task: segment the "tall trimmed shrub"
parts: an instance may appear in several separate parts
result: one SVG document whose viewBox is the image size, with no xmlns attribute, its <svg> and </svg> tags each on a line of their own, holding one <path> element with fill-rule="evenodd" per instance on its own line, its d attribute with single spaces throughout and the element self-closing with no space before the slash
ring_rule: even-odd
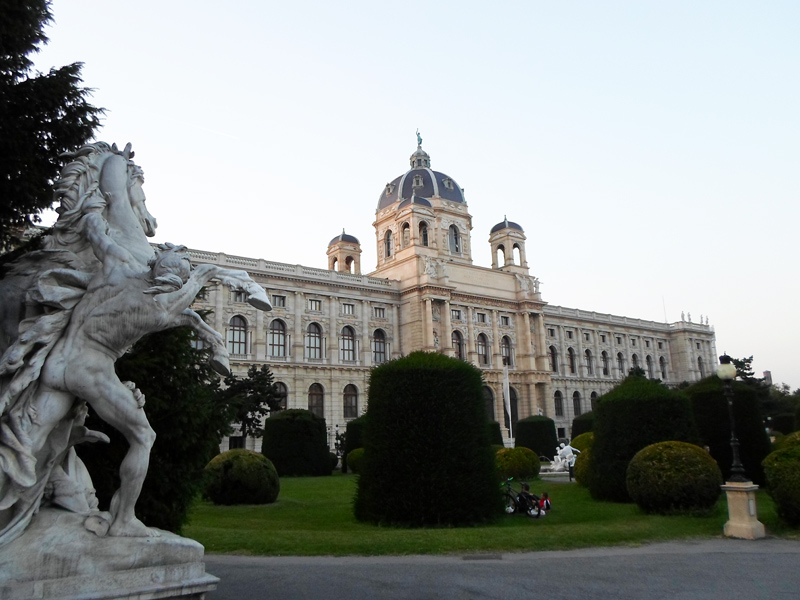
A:
<svg viewBox="0 0 800 600">
<path fill-rule="evenodd" d="M 366 426 L 367 415 L 366 413 L 361 416 L 348 422 L 346 426 L 345 440 L 342 458 L 342 473 L 347 473 L 349 468 L 348 465 L 348 457 L 349 453 L 358 448 L 363 448 L 363 442 L 364 430 Z"/>
<path fill-rule="evenodd" d="M 531 449 L 537 456 L 544 456 L 550 459 L 556 454 L 556 450 L 558 445 L 555 424 L 553 420 L 547 417 L 535 415 L 518 421 L 516 431 L 515 445 L 518 447 L 525 447 Z"/>
<path fill-rule="evenodd" d="M 495 458 L 501 480 L 505 480 L 512 477 L 516 480 L 521 480 L 532 479 L 538 476 L 541 465 L 538 457 L 531 449 L 524 447 L 516 447 L 514 448 L 503 448 L 496 453 Z"/>
<path fill-rule="evenodd" d="M 680 441 L 695 443 L 698 438 L 688 398 L 658 382 L 636 375 L 631 375 L 600 399 L 595 410 L 594 430 L 595 440 L 591 450 L 587 482 L 591 495 L 596 499 L 624 502 L 630 501 L 625 480 L 628 464 L 635 454 L 648 445 L 663 441 Z"/>
<path fill-rule="evenodd" d="M 369 419 L 364 434 L 364 453 L 354 508 L 356 518 L 362 521 L 410 526 L 469 525 L 493 520 L 502 510 L 493 452 L 490 448 L 482 387 L 482 372 L 466 362 L 434 353 L 415 352 L 405 357 L 378 366 L 371 372 L 369 388 Z"/>
<path fill-rule="evenodd" d="M 591 412 L 584 413 L 574 418 L 572 422 L 572 427 L 571 434 L 573 439 L 585 433 L 591 432 L 593 430 L 594 416 L 594 411 L 589 411 Z"/>
<path fill-rule="evenodd" d="M 720 466 L 725 480 L 729 479 L 732 460 L 732 451 L 730 445 L 731 434 L 727 400 L 723 393 L 722 381 L 715 375 L 702 380 L 683 390 L 690 399 L 702 445 L 708 445 L 711 454 Z M 733 406 L 737 438 L 740 444 L 740 455 L 747 477 L 759 485 L 764 485 L 764 478 L 762 462 L 771 450 L 770 440 L 766 432 L 760 410 L 758 394 L 753 387 L 734 381 L 733 386 L 734 397 Z"/>
<path fill-rule="evenodd" d="M 305 409 L 291 409 L 277 412 L 265 421 L 262 445 L 262 452 L 274 465 L 280 476 L 313 476 L 330 475 L 332 470 L 327 439 L 326 421 Z"/>
<path fill-rule="evenodd" d="M 498 445 L 502 446 L 504 443 L 503 436 L 500 428 L 500 424 L 495 421 L 488 421 L 487 427 L 490 443 L 493 445 Z"/>
</svg>

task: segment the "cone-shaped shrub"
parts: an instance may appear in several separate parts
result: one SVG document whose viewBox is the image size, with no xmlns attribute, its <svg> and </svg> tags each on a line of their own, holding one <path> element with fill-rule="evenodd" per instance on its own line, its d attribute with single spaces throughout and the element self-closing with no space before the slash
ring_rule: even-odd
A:
<svg viewBox="0 0 800 600">
<path fill-rule="evenodd" d="M 366 413 L 361 416 L 348 422 L 346 427 L 344 448 L 342 458 L 342 473 L 347 473 L 349 468 L 348 461 L 348 457 L 349 453 L 356 449 L 363 447 L 363 434 L 366 423 L 367 416 Z"/>
<path fill-rule="evenodd" d="M 492 445 L 500 445 L 502 446 L 504 442 L 502 433 L 500 428 L 500 424 L 495 421 L 489 421 L 487 425 L 489 440 Z"/>
<path fill-rule="evenodd" d="M 792 445 L 772 453 L 764 460 L 763 464 L 768 492 L 775 502 L 778 516 L 791 526 L 800 527 L 800 445 Z"/>
<path fill-rule="evenodd" d="M 363 521 L 410 526 L 446 525 L 467 525 L 489 521 L 502 512 L 494 458 L 489 442 L 480 370 L 466 362 L 434 353 L 415 352 L 406 357 L 383 364 L 371 372 L 369 390 L 369 417 L 364 434 L 364 454 L 354 508 L 356 517 Z"/>
<path fill-rule="evenodd" d="M 280 476 L 308 476 L 331 475 L 332 469 L 327 441 L 326 421 L 303 409 L 291 409 L 276 412 L 265 421 L 262 445 L 262 453 L 271 460 Z"/>
<path fill-rule="evenodd" d="M 694 444 L 698 439 L 688 398 L 658 382 L 650 380 L 638 375 L 630 375 L 612 390 L 598 400 L 595 411 L 594 428 L 595 440 L 591 450 L 590 463 L 588 467 L 588 485 L 591 495 L 596 499 L 624 502 L 630 501 L 625 480 L 628 464 L 635 454 L 648 445 L 663 441 L 685 441 Z"/>
<path fill-rule="evenodd" d="M 555 425 L 553 420 L 547 417 L 534 415 L 518 421 L 515 433 L 515 446 L 530 448 L 537 456 L 543 456 L 551 459 L 556 453 L 557 445 L 557 438 Z"/>
<path fill-rule="evenodd" d="M 272 463 L 264 456 L 248 449 L 234 449 L 217 455 L 205 468 L 205 495 L 212 503 L 220 505 L 251 504 L 266 504 L 276 502 L 280 488 L 280 480 Z"/>
<path fill-rule="evenodd" d="M 725 480 L 729 479 L 732 460 L 730 421 L 727 401 L 724 395 L 721 380 L 715 375 L 694 384 L 683 391 L 690 399 L 702 445 L 707 445 L 722 471 Z M 734 382 L 733 387 L 734 396 L 733 407 L 737 437 L 740 443 L 740 457 L 748 478 L 760 485 L 764 484 L 762 461 L 771 452 L 771 447 L 760 412 L 758 396 L 756 390 L 742 383 Z"/>
<path fill-rule="evenodd" d="M 591 412 L 584 413 L 573 419 L 571 434 L 573 439 L 585 433 L 593 431 L 594 415 L 594 411 L 589 411 Z"/>
<path fill-rule="evenodd" d="M 647 513 L 664 514 L 687 514 L 706 513 L 715 505 L 721 493 L 722 475 L 716 462 L 707 451 L 698 446 L 682 442 L 661 442 L 645 447 L 634 456 L 627 469 L 626 482 L 628 493 L 635 503 Z"/>
</svg>

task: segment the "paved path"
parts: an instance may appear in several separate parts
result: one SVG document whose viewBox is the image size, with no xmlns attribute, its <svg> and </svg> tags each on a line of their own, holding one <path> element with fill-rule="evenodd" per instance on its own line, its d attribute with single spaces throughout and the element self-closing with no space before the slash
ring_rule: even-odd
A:
<svg viewBox="0 0 800 600">
<path fill-rule="evenodd" d="M 753 541 L 717 539 L 698 541 L 661 543 L 635 547 L 598 548 L 570 551 L 466 555 L 382 557 L 253 557 L 210 555 L 206 557 L 207 572 L 222 578 L 218 590 L 207 595 L 207 600 L 281 599 L 416 600 L 430 599 L 575 600 L 600 599 L 674 599 L 777 600 L 800 599 L 800 542 L 772 539 Z"/>
</svg>

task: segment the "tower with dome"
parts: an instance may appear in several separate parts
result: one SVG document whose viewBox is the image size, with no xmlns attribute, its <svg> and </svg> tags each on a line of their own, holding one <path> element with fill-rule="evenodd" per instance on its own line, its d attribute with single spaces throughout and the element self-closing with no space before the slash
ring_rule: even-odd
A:
<svg viewBox="0 0 800 600">
<path fill-rule="evenodd" d="M 377 267 L 370 275 L 361 273 L 361 243 L 344 229 L 327 243 L 327 270 L 283 263 L 278 256 L 258 259 L 192 250 L 196 262 L 214 262 L 245 270 L 271 294 L 274 310 L 270 313 L 255 312 L 239 296 L 217 285 L 198 301 L 198 308 L 211 309 L 216 330 L 225 332 L 233 370 L 244 374 L 252 364 L 269 364 L 287 408 L 306 408 L 326 419 L 331 447 L 337 430 L 364 411 L 371 367 L 417 350 L 438 352 L 471 362 L 483 371 L 487 417 L 499 422 L 508 437 L 516 420 L 532 415 L 546 415 L 555 421 L 559 438 L 569 439 L 572 418 L 593 409 L 596 399 L 616 385 L 633 367 L 641 367 L 647 376 L 674 385 L 711 375 L 716 356 L 714 329 L 706 323 L 662 323 L 547 304 L 543 297 L 538 278 L 530 272 L 524 228 L 506 215 L 488 231 L 488 251 L 492 255 L 491 269 L 473 264 L 473 224 L 464 192 L 453 177 L 435 170 L 419 136 L 407 170 L 384 185 L 378 197 L 374 221 Z M 259 449 L 260 440 L 231 436 L 221 446 Z M 503 367 L 508 367 L 510 415 L 506 410 L 503 396 Z"/>
</svg>

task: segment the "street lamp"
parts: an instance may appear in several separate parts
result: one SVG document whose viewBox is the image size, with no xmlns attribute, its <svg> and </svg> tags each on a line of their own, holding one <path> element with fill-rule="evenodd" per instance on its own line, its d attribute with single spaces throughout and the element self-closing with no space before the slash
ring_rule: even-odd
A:
<svg viewBox="0 0 800 600">
<path fill-rule="evenodd" d="M 745 482 L 749 481 L 745 475 L 745 471 L 740 459 L 739 450 L 739 442 L 736 436 L 735 421 L 733 410 L 733 398 L 732 381 L 736 377 L 737 371 L 730 356 L 724 354 L 719 357 L 720 364 L 717 370 L 717 374 L 723 385 L 723 392 L 727 400 L 731 434 L 731 438 L 730 443 L 732 451 L 732 462 L 729 481 L 736 482 Z"/>
</svg>

